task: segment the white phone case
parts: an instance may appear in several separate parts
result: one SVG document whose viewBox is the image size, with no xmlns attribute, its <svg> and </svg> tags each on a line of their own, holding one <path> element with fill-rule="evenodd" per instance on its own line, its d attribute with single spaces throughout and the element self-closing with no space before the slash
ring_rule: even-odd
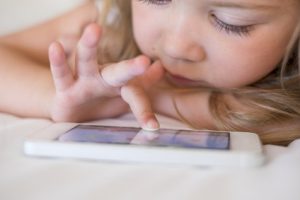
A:
<svg viewBox="0 0 300 200">
<path fill-rule="evenodd" d="M 140 140 L 137 135 L 132 141 L 136 144 L 123 144 L 76 142 L 62 142 L 56 139 L 62 134 L 78 125 L 79 124 L 67 123 L 59 123 L 51 126 L 38 133 L 33 134 L 31 137 L 26 139 L 24 143 L 24 154 L 31 156 L 56 157 L 64 158 L 87 159 L 107 161 L 133 162 L 148 163 L 153 163 L 200 166 L 221 167 L 254 167 L 259 166 L 263 163 L 264 159 L 262 151 L 262 146 L 257 135 L 253 133 L 241 132 L 230 132 L 229 149 L 207 149 L 162 146 L 152 145 L 142 145 Z M 152 137 L 151 136 L 152 132 L 144 131 L 138 134 Z M 123 127 L 118 127 L 119 131 Z"/>
</svg>

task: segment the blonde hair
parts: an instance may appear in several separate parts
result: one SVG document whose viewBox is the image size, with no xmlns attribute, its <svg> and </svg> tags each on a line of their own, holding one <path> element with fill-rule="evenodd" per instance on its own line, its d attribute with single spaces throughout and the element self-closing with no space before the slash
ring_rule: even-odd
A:
<svg viewBox="0 0 300 200">
<path fill-rule="evenodd" d="M 287 47 L 285 55 L 281 63 L 275 70 L 262 80 L 250 86 L 228 90 L 216 89 L 211 89 L 211 94 L 209 102 L 209 106 L 217 129 L 222 130 L 250 131 L 258 133 L 264 143 L 283 144 L 287 144 L 296 138 L 300 138 L 300 43 L 299 39 L 300 29 L 300 22 L 299 22 Z M 104 5 L 99 19 L 104 29 L 105 36 L 101 43 L 99 50 L 101 55 L 99 62 L 105 63 L 110 62 L 116 62 L 125 59 L 132 58 L 140 53 L 134 40 L 131 21 L 131 8 L 130 0 L 103 0 Z M 236 109 L 226 101 L 224 97 L 229 94 L 242 105 L 246 105 L 249 109 L 243 110 Z M 182 116 L 176 104 L 176 100 L 174 100 L 175 107 L 178 111 L 178 115 L 185 121 L 197 129 L 197 123 L 192 124 Z M 108 20 L 112 11 L 114 12 L 114 21 Z M 195 92 L 197 91 L 187 89 L 186 92 Z M 274 124 L 279 125 L 274 128 Z"/>
<path fill-rule="evenodd" d="M 99 50 L 99 62 L 102 63 L 115 62 L 126 59 L 134 57 L 140 53 L 138 48 L 135 43 L 132 30 L 131 15 L 131 7 L 130 0 L 102 0 L 103 2 L 98 21 L 103 27 L 104 37 L 100 43 Z"/>
</svg>

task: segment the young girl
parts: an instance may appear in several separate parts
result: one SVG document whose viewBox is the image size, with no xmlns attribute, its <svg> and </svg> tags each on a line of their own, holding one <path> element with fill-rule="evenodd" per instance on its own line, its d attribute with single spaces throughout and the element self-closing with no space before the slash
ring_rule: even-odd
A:
<svg viewBox="0 0 300 200">
<path fill-rule="evenodd" d="M 299 62 L 300 0 L 277 1 L 271 0 L 159 0 L 103 0 L 100 12 L 95 6 L 94 2 L 89 1 L 75 10 L 53 20 L 14 34 L 3 36 L 0 40 L 0 88 L 1 94 L 0 111 L 28 117 L 46 117 L 56 121 L 83 121 L 98 118 L 116 117 L 129 111 L 128 105 L 143 128 L 154 129 L 160 127 L 153 112 L 170 116 L 184 121 L 196 128 L 245 131 L 257 132 L 265 143 L 277 143 L 285 144 L 294 139 L 300 137 L 300 89 Z"/>
</svg>

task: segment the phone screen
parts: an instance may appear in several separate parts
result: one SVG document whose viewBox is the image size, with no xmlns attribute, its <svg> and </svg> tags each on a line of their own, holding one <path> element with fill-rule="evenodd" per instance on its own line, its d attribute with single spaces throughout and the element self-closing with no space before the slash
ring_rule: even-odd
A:
<svg viewBox="0 0 300 200">
<path fill-rule="evenodd" d="M 127 144 L 136 145 L 156 146 L 165 147 L 194 148 L 207 149 L 212 149 L 229 150 L 230 138 L 230 133 L 228 132 L 197 131 L 184 130 L 180 130 L 160 129 L 157 131 L 147 131 L 139 128 L 129 127 L 95 126 L 97 125 L 78 125 L 60 136 L 56 139 L 61 142 L 74 142 L 97 143 L 108 144 L 129 145 Z"/>
</svg>

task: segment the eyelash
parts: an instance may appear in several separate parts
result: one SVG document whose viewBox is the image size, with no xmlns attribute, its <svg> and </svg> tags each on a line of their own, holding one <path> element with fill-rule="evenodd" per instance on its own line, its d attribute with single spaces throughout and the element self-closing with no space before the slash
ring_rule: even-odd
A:
<svg viewBox="0 0 300 200">
<path fill-rule="evenodd" d="M 213 23 L 216 28 L 220 31 L 224 31 L 228 34 L 235 34 L 241 36 L 248 36 L 249 34 L 252 30 L 253 26 L 251 25 L 240 26 L 228 24 L 219 19 L 216 15 L 212 14 L 211 13 L 211 17 L 213 18 Z M 143 3 L 157 5 L 159 6 L 168 4 L 169 3 L 173 1 L 171 0 L 137 0 Z"/>
<path fill-rule="evenodd" d="M 138 0 L 141 2 L 149 4 L 158 5 L 165 5 L 171 2 L 173 0 Z"/>
<path fill-rule="evenodd" d="M 219 19 L 218 17 L 213 14 L 211 14 L 211 16 L 213 19 L 213 23 L 216 28 L 220 31 L 224 31 L 228 34 L 232 34 L 230 33 L 236 34 L 240 36 L 248 36 L 252 30 L 253 28 L 253 26 L 251 25 L 240 26 L 228 24 Z"/>
</svg>

